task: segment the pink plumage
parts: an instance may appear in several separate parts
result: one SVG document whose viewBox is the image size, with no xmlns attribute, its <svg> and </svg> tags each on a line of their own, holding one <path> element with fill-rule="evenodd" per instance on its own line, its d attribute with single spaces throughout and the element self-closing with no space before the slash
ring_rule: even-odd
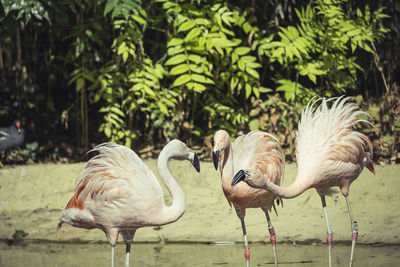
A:
<svg viewBox="0 0 400 267">
<path fill-rule="evenodd" d="M 267 191 L 253 188 L 244 183 L 242 183 L 234 187 L 231 186 L 232 179 L 235 173 L 241 169 L 245 168 L 249 171 L 257 172 L 268 178 L 273 183 L 279 185 L 284 172 L 284 155 L 277 139 L 272 135 L 268 133 L 260 131 L 253 131 L 245 135 L 239 136 L 232 144 L 228 133 L 224 130 L 220 130 L 215 133 L 213 159 L 215 168 L 219 167 L 221 171 L 222 189 L 229 203 L 232 203 L 241 222 L 245 245 L 245 257 L 248 266 L 249 264 L 250 251 L 249 253 L 246 231 L 244 219 L 246 208 L 261 208 L 265 213 L 267 220 L 274 252 L 275 264 L 277 264 L 277 260 L 275 246 L 275 232 L 269 217 L 269 212 L 274 205 L 275 196 Z M 224 156 L 219 160 L 219 153 L 224 150 Z"/>
<path fill-rule="evenodd" d="M 355 244 L 358 233 L 358 224 L 353 219 L 349 198 L 348 199 L 350 185 L 359 175 L 365 166 L 375 174 L 375 170 L 372 161 L 373 146 L 368 137 L 356 130 L 356 125 L 371 124 L 360 116 L 370 117 L 367 113 L 361 111 L 355 103 L 349 102 L 351 97 L 343 97 L 327 99 L 323 98 L 309 103 L 303 111 L 299 123 L 296 141 L 296 153 L 298 172 L 296 179 L 292 184 L 286 187 L 281 187 L 270 181 L 268 177 L 259 173 L 250 172 L 244 169 L 237 172 L 232 183 L 236 184 L 243 180 L 253 188 L 265 189 L 279 197 L 288 198 L 294 198 L 310 188 L 315 188 L 321 197 L 328 231 L 329 257 L 329 262 L 331 266 L 331 241 L 333 235 L 330 226 L 326 206 L 325 196 L 333 193 L 332 187 L 338 186 L 346 200 L 352 228 L 352 248 L 350 260 L 350 266 L 352 263 Z"/>
<path fill-rule="evenodd" d="M 160 176 L 173 197 L 172 206 L 165 206 L 163 191 L 154 174 L 132 150 L 126 147 L 112 143 L 106 143 L 99 145 L 89 152 L 99 153 L 89 160 L 81 174 L 81 178 L 76 185 L 75 193 L 66 206 L 57 223 L 57 234 L 64 222 L 72 226 L 89 229 L 97 228 L 104 231 L 112 248 L 111 265 L 113 266 L 114 247 L 120 232 L 127 246 L 126 262 L 129 266 L 129 252 L 136 230 L 141 227 L 160 225 L 171 223 L 179 219 L 185 211 L 186 201 L 184 193 L 169 171 L 167 163 L 170 158 L 191 161 L 198 172 L 200 168 L 199 161 L 195 152 L 179 140 L 172 140 L 164 147 L 159 156 L 158 165 Z"/>
<path fill-rule="evenodd" d="M 368 138 L 363 134 L 354 130 L 357 123 L 366 124 L 370 124 L 367 120 L 361 119 L 360 116 L 364 116 L 368 119 L 368 114 L 359 110 L 358 106 L 354 103 L 348 102 L 350 98 L 341 97 L 336 99 L 332 98 L 327 100 L 325 98 L 309 103 L 302 113 L 301 120 L 299 123 L 296 141 L 296 153 L 298 169 L 298 179 L 308 180 L 308 187 L 314 187 L 323 195 L 326 190 L 333 186 L 339 186 L 344 196 L 348 195 L 349 187 L 351 183 L 357 178 L 363 167 L 369 164 L 373 154 L 372 144 Z M 363 161 L 367 154 L 369 159 L 367 164 Z M 328 102 L 333 102 L 331 107 L 328 109 Z M 322 103 L 316 108 L 315 106 L 318 102 Z"/>
</svg>

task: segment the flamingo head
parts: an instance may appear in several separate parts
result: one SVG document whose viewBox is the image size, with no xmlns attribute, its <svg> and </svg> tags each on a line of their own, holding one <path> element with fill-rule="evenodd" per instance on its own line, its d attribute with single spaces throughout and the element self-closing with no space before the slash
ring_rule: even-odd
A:
<svg viewBox="0 0 400 267">
<path fill-rule="evenodd" d="M 246 176 L 248 176 L 246 171 L 242 170 L 239 170 L 235 175 L 232 180 L 231 185 L 231 186 L 235 186 L 237 184 L 242 181 L 246 181 Z"/>
<path fill-rule="evenodd" d="M 193 150 L 193 154 L 192 155 L 189 159 L 194 167 L 199 174 L 200 170 L 200 163 L 197 155 Z"/>
<path fill-rule="evenodd" d="M 218 164 L 219 160 L 220 150 L 214 150 L 213 153 L 213 161 L 215 169 L 216 171 L 218 168 Z"/>
<path fill-rule="evenodd" d="M 173 158 L 179 160 L 189 160 L 192 164 L 198 173 L 199 171 L 200 173 L 200 162 L 198 157 L 196 153 L 183 142 L 177 139 L 174 139 L 169 142 L 168 146 L 174 146 L 175 148 Z"/>
<path fill-rule="evenodd" d="M 362 162 L 364 168 L 364 166 L 369 170 L 375 175 L 375 170 L 374 165 L 372 159 L 372 154 L 369 152 L 364 152 L 364 156 Z"/>
<path fill-rule="evenodd" d="M 242 169 L 237 172 L 233 178 L 230 186 L 234 186 L 240 182 L 243 181 L 253 188 L 263 188 L 264 184 L 263 176 L 261 176 L 259 171 L 255 171 L 254 169 Z"/>
<path fill-rule="evenodd" d="M 226 149 L 230 142 L 230 138 L 228 133 L 224 130 L 219 130 L 215 133 L 214 138 L 213 158 L 213 161 L 215 169 L 216 170 L 218 169 L 219 157 L 222 150 Z"/>
</svg>

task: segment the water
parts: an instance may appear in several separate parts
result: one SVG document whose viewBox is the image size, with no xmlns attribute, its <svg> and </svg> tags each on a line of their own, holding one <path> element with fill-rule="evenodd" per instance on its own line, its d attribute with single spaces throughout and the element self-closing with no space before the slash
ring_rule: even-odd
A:
<svg viewBox="0 0 400 267">
<path fill-rule="evenodd" d="M 165 245 L 155 244 L 133 244 L 131 258 L 131 266 L 139 267 L 156 266 L 188 266 L 192 267 L 217 266 L 241 267 L 245 266 L 243 245 L 215 245 L 193 244 L 169 244 Z M 110 248 L 108 244 L 75 244 L 53 243 L 32 243 L 23 245 L 9 246 L 2 242 L 0 246 L 0 266 L 32 266 L 36 267 L 43 266 L 92 266 L 97 267 L 110 265 Z M 277 248 L 278 252 L 279 266 L 327 266 L 327 247 L 323 245 L 298 245 L 278 244 Z M 356 246 L 354 266 L 400 266 L 400 246 L 392 246 L 376 247 L 370 246 Z M 270 245 L 258 244 L 250 244 L 251 256 L 251 266 L 273 266 L 272 249 Z M 333 266 L 348 266 L 350 246 L 333 246 Z M 124 260 L 125 247 L 122 243 L 117 245 L 115 252 L 116 266 L 123 266 Z"/>
</svg>

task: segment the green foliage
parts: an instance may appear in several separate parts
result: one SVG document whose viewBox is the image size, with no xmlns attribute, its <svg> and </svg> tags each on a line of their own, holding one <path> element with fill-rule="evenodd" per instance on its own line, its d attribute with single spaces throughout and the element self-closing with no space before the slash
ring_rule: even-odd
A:
<svg viewBox="0 0 400 267">
<path fill-rule="evenodd" d="M 183 97 L 178 100 L 178 106 L 182 108 L 183 120 L 196 128 L 191 132 L 197 135 L 204 132 L 204 126 L 195 122 L 195 115 L 189 112 L 197 112 L 203 114 L 203 118 L 209 121 L 207 125 L 209 129 L 213 128 L 211 121 L 215 124 L 235 132 L 247 121 L 246 111 L 242 105 L 253 94 L 259 97 L 263 90 L 260 86 L 260 76 L 257 70 L 261 65 L 252 53 L 252 49 L 234 32 L 238 31 L 245 34 L 243 18 L 239 11 L 232 9 L 228 4 L 206 2 L 201 5 L 191 4 L 182 5 L 185 9 L 179 7 L 174 2 L 166 1 L 157 1 L 163 3 L 163 8 L 169 16 L 173 29 L 167 44 L 167 57 L 164 64 L 168 69 L 173 80 L 170 90 L 177 92 Z M 191 102 L 196 105 L 191 111 L 184 102 Z M 188 101 L 187 96 L 194 99 Z"/>
<path fill-rule="evenodd" d="M 388 30 L 381 25 L 387 16 L 379 5 L 347 0 L 318 0 L 307 3 L 288 1 L 241 2 L 225 1 L 151 0 L 45 1 L 2 1 L 1 15 L 6 27 L 0 29 L 0 50 L 5 47 L 6 76 L 2 77 L 7 94 L 22 101 L 21 94 L 26 98 L 21 105 L 37 109 L 31 113 L 48 112 L 54 114 L 53 122 L 62 113 L 64 126 L 72 119 L 79 145 L 88 147 L 89 135 L 98 132 L 105 139 L 131 146 L 133 142 L 147 143 L 178 138 L 200 142 L 221 127 L 235 136 L 241 131 L 260 129 L 275 133 L 283 140 L 288 154 L 293 152 L 294 132 L 302 105 L 315 95 L 329 96 L 367 92 L 360 88 L 360 74 L 371 65 L 376 54 L 375 45 L 383 40 Z M 71 98 L 61 101 L 51 96 L 60 83 Z M 60 109 L 55 103 L 65 102 Z M 22 36 L 23 47 L 17 40 Z"/>
<path fill-rule="evenodd" d="M 355 91 L 357 83 L 357 71 L 363 71 L 362 67 L 358 64 L 356 51 L 361 50 L 373 54 L 371 46 L 374 42 L 380 41 L 388 30 L 379 26 L 379 22 L 387 17 L 381 8 L 371 12 L 368 4 L 362 12 L 358 7 L 355 15 L 345 11 L 349 0 L 332 0 L 326 1 L 318 0 L 309 5 L 295 10 L 299 20 L 298 24 L 294 26 L 281 27 L 277 35 L 272 35 L 267 38 L 261 39 L 258 49 L 259 55 L 267 56 L 270 63 L 278 62 L 287 73 L 277 73 L 274 78 L 279 90 L 285 92 L 285 100 L 292 103 L 298 96 L 305 104 L 313 95 L 322 95 L 331 96 Z M 292 75 L 291 71 L 295 71 L 295 81 L 291 82 Z"/>
<path fill-rule="evenodd" d="M 43 3 L 33 0 L 1 0 L 4 11 L 5 17 L 11 13 L 15 20 L 23 20 L 26 24 L 30 22 L 32 18 L 40 20 L 45 20 L 51 22 L 48 11 Z"/>
</svg>

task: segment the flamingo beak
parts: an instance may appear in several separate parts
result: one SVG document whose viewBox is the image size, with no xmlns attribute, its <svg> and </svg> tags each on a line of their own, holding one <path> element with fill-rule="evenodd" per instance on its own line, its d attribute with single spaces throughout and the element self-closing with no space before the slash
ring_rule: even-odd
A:
<svg viewBox="0 0 400 267">
<path fill-rule="evenodd" d="M 193 158 L 192 164 L 198 173 L 199 171 L 200 173 L 200 163 L 197 155 L 195 152 L 194 156 L 194 160 Z"/>
<path fill-rule="evenodd" d="M 243 181 L 245 178 L 245 172 L 242 170 L 240 170 L 240 172 L 239 170 L 233 178 L 231 184 L 232 188 L 234 186 L 241 181 Z"/>
<path fill-rule="evenodd" d="M 215 169 L 216 170 L 218 170 L 218 166 L 219 160 L 220 150 L 215 150 L 217 151 L 213 151 L 213 161 Z"/>
<path fill-rule="evenodd" d="M 372 161 L 365 166 L 375 175 L 375 170 L 373 162 Z"/>
</svg>

